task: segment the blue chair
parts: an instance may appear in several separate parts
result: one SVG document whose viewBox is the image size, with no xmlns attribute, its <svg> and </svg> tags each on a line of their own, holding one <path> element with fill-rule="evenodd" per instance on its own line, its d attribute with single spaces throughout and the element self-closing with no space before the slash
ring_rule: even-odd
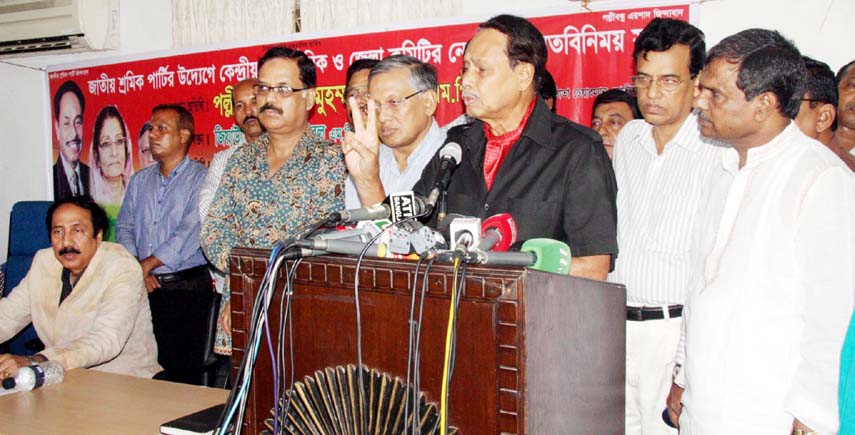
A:
<svg viewBox="0 0 855 435">
<path fill-rule="evenodd" d="M 45 223 L 46 213 L 52 202 L 48 201 L 23 201 L 15 204 L 12 209 L 10 218 L 9 239 L 7 261 L 5 265 L 5 286 L 3 293 L 4 298 L 14 289 L 29 271 L 35 253 L 39 250 L 50 246 L 49 236 Z M 14 337 L 0 346 L 4 352 L 20 355 L 30 355 L 39 352 L 41 344 L 32 325 L 29 325 Z"/>
</svg>

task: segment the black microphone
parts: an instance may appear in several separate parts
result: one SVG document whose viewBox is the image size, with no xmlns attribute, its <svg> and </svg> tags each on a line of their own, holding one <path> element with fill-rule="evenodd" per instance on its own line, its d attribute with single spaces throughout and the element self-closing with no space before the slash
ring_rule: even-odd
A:
<svg viewBox="0 0 855 435">
<path fill-rule="evenodd" d="M 352 255 L 359 255 L 365 247 L 365 243 L 339 240 L 307 239 L 309 240 L 298 240 L 296 243 L 298 247 L 320 255 L 328 253 L 334 253 Z M 372 244 L 366 251 L 365 255 L 375 257 L 384 257 L 388 251 L 388 245 L 382 244 Z"/>
<path fill-rule="evenodd" d="M 429 194 L 427 200 L 427 204 L 432 208 L 436 205 L 442 192 L 446 190 L 450 182 L 453 171 L 459 164 L 462 158 L 462 148 L 457 142 L 448 142 L 440 151 L 440 165 L 434 187 Z"/>
<path fill-rule="evenodd" d="M 394 212 L 396 216 L 402 218 L 421 215 L 430 209 L 426 203 L 425 199 L 410 192 L 404 192 L 402 193 L 394 193 L 390 195 L 381 203 L 370 206 L 357 209 L 345 210 L 331 213 L 326 223 L 353 222 L 372 220 L 389 219 Z"/>
</svg>

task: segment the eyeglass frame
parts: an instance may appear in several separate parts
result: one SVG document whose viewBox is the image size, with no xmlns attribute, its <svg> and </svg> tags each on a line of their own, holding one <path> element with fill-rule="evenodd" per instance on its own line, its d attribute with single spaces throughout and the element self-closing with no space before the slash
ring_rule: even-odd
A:
<svg viewBox="0 0 855 435">
<path fill-rule="evenodd" d="M 127 138 L 123 138 L 116 140 L 98 141 L 98 149 L 104 151 L 108 150 L 112 148 L 117 145 L 120 149 L 124 149 L 127 146 L 128 140 Z"/>
<path fill-rule="evenodd" d="M 257 98 L 263 98 L 272 91 L 274 91 L 274 95 L 278 98 L 284 99 L 289 97 L 295 93 L 299 91 L 304 91 L 312 88 L 311 86 L 300 88 L 294 88 L 288 85 L 271 86 L 266 84 L 261 83 L 257 83 L 253 85 L 253 95 Z M 269 90 L 265 91 L 262 96 L 259 92 L 259 88 L 266 88 Z M 288 94 L 283 95 L 286 91 Z"/>
<path fill-rule="evenodd" d="M 428 89 L 422 89 L 402 98 L 399 100 L 388 100 L 384 103 L 380 103 L 375 100 L 375 109 L 378 114 L 382 111 L 382 107 L 386 106 L 391 112 L 396 113 L 401 110 L 403 103 L 408 100 L 424 92 L 428 91 Z"/>
<path fill-rule="evenodd" d="M 651 87 L 654 82 L 664 91 L 669 92 L 673 92 L 677 90 L 681 84 L 694 79 L 696 77 L 691 75 L 689 79 L 680 79 L 672 75 L 664 75 L 654 79 L 654 76 L 644 75 L 635 75 L 630 77 L 630 80 L 637 89 L 647 89 Z M 663 79 L 673 79 L 678 81 L 672 84 L 667 84 L 663 83 Z M 650 82 L 646 85 L 640 85 L 636 82 L 640 80 L 646 80 Z"/>
</svg>

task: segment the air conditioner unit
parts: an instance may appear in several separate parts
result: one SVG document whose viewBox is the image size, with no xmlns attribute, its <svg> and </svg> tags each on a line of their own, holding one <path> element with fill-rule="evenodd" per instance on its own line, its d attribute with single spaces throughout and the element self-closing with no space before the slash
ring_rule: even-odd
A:
<svg viewBox="0 0 855 435">
<path fill-rule="evenodd" d="M 119 48 L 119 7 L 118 0 L 48 0 L 44 1 L 26 0 L 0 0 L 0 57 L 7 57 L 40 54 L 55 54 L 79 51 L 114 49 Z"/>
</svg>

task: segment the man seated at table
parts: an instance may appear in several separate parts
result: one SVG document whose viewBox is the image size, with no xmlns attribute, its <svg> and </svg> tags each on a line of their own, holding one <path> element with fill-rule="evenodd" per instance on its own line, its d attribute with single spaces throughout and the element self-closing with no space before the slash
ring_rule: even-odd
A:
<svg viewBox="0 0 855 435">
<path fill-rule="evenodd" d="M 52 248 L 40 250 L 35 256 L 28 274 L 6 298 L 0 299 L 0 342 L 8 340 L 31 322 L 45 345 L 45 350 L 33 356 L 0 354 L 0 378 L 15 376 L 19 367 L 49 360 L 58 361 L 67 370 L 82 367 L 142 377 L 150 377 L 162 370 L 157 361 L 157 348 L 152 330 L 151 315 L 140 265 L 121 245 L 101 240 L 109 222 L 106 213 L 89 196 L 65 198 L 55 202 L 48 210 L 46 220 Z"/>
</svg>

